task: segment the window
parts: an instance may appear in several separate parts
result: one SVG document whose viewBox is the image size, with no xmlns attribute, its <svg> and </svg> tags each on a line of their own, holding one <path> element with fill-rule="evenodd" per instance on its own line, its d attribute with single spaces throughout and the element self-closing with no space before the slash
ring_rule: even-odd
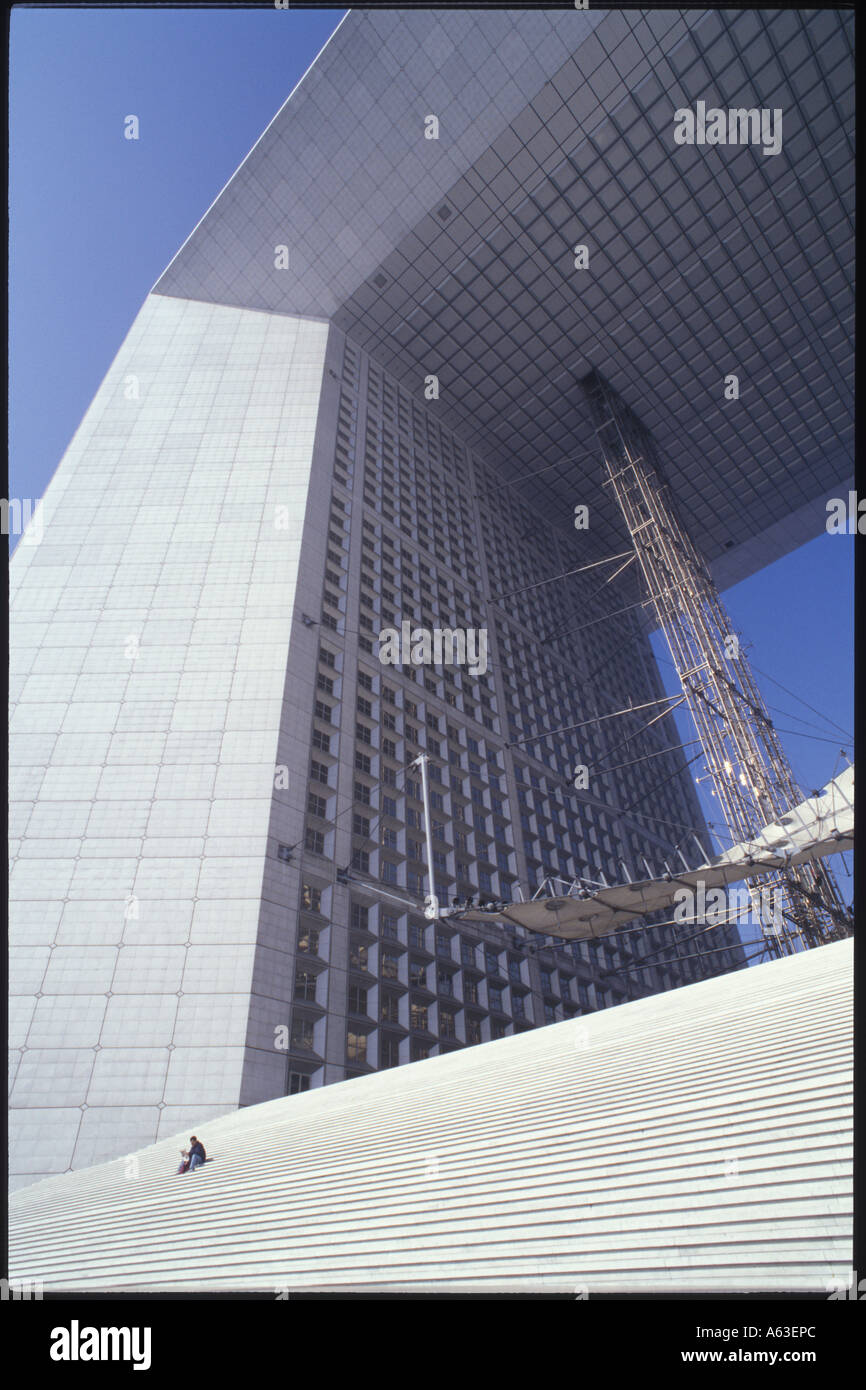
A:
<svg viewBox="0 0 866 1390">
<path fill-rule="evenodd" d="M 366 1064 L 367 1058 L 367 1034 L 349 1030 L 347 1034 L 347 1059 L 350 1063 L 361 1064 Z"/>
<path fill-rule="evenodd" d="M 429 1048 L 418 1041 L 413 1039 L 410 1045 L 410 1056 L 412 1061 L 424 1060 L 429 1057 Z"/>
<path fill-rule="evenodd" d="M 296 1018 L 292 1020 L 291 1035 L 291 1045 L 292 1049 L 312 1051 L 314 1044 L 314 1026 L 311 1020 Z"/>
<path fill-rule="evenodd" d="M 409 981 L 412 986 L 426 988 L 426 966 L 422 963 L 414 961 L 410 961 L 409 974 Z"/>
<path fill-rule="evenodd" d="M 399 1066 L 399 1039 L 383 1036 L 380 1040 L 380 1067 L 384 1069 Z"/>
<path fill-rule="evenodd" d="M 397 800 L 387 795 L 382 797 L 382 814 L 395 818 L 397 817 Z"/>
<path fill-rule="evenodd" d="M 289 1085 L 288 1094 L 291 1095 L 302 1093 L 310 1090 L 310 1076 L 299 1073 L 291 1072 L 289 1078 Z"/>
<path fill-rule="evenodd" d="M 308 827 L 305 833 L 305 848 L 310 852 L 321 855 L 324 854 L 324 833 Z"/>
<path fill-rule="evenodd" d="M 479 1019 L 475 1018 L 467 1018 L 466 1025 L 466 1030 L 467 1042 L 470 1044 L 476 1044 L 481 1042 L 481 1023 Z"/>
<path fill-rule="evenodd" d="M 386 860 L 381 863 L 381 871 L 380 875 L 381 881 L 396 885 L 398 881 L 397 865 Z"/>
<path fill-rule="evenodd" d="M 299 930 L 298 939 L 298 948 L 299 952 L 305 952 L 311 955 L 318 955 L 319 932 L 316 929 L 307 927 L 302 925 Z"/>
<path fill-rule="evenodd" d="M 321 818 L 326 818 L 327 810 L 327 804 L 326 799 L 313 793 L 308 794 L 307 808 L 310 813 Z"/>
<path fill-rule="evenodd" d="M 455 1017 L 450 1011 L 440 1010 L 439 1027 L 440 1036 L 444 1038 L 452 1039 L 456 1037 Z"/>
<path fill-rule="evenodd" d="M 351 866 L 357 870 L 364 873 L 369 873 L 369 869 L 370 857 L 368 852 L 361 850 L 357 850 L 352 854 Z"/>
<path fill-rule="evenodd" d="M 328 781 L 328 768 L 324 765 L 314 760 L 311 763 L 310 775 L 311 779 L 327 785 Z"/>
<path fill-rule="evenodd" d="M 397 850 L 398 844 L 398 838 L 396 830 L 384 828 L 382 832 L 381 842 L 384 847 L 393 850 Z"/>
<path fill-rule="evenodd" d="M 317 748 L 319 751 L 330 752 L 330 736 L 323 733 L 318 729 L 314 729 L 312 739 L 313 747 Z"/>
<path fill-rule="evenodd" d="M 304 909 L 316 912 L 321 912 L 321 896 L 322 890 L 306 883 L 302 885 L 302 906 Z"/>
<path fill-rule="evenodd" d="M 331 722 L 332 708 L 323 701 L 315 700 L 314 711 L 316 716 L 326 722 Z"/>
<path fill-rule="evenodd" d="M 515 994 L 512 1001 L 512 1011 L 515 1018 L 523 1019 L 525 1015 L 524 999 L 523 996 Z"/>
<path fill-rule="evenodd" d="M 352 901 L 350 909 L 350 917 L 352 927 L 358 930 L 368 930 L 369 918 L 369 909 L 366 905 Z"/>
<path fill-rule="evenodd" d="M 316 975 L 308 971 L 298 970 L 295 977 L 294 998 L 311 1002 L 315 1002 L 316 996 Z"/>
<path fill-rule="evenodd" d="M 446 957 L 450 959 L 452 954 L 451 941 L 450 937 L 441 933 L 437 933 L 436 938 L 436 954 L 441 957 Z"/>
<path fill-rule="evenodd" d="M 499 973 L 499 963 L 497 954 L 488 949 L 485 949 L 485 968 L 488 973 L 495 975 Z"/>
<path fill-rule="evenodd" d="M 424 949 L 425 943 L 425 930 L 424 926 L 413 921 L 409 926 L 409 945 Z"/>
<path fill-rule="evenodd" d="M 553 989 L 551 971 L 541 969 L 540 974 L 540 979 L 542 991 L 546 993 L 551 993 Z"/>
<path fill-rule="evenodd" d="M 369 806 L 371 798 L 370 793 L 370 788 L 364 784 L 356 781 L 354 784 L 354 799 Z"/>
<path fill-rule="evenodd" d="M 465 940 L 461 940 L 460 952 L 461 954 L 461 960 L 464 965 L 474 966 L 475 962 L 475 946 L 471 943 Z"/>
<path fill-rule="evenodd" d="M 356 770 L 359 770 L 369 775 L 371 774 L 371 760 L 369 756 L 357 750 L 354 756 L 354 766 Z M 315 741 L 315 733 L 314 735 L 314 743 Z"/>
<path fill-rule="evenodd" d="M 413 1002 L 410 1006 L 410 1026 L 413 1031 L 426 1031 L 428 1027 L 428 1006 Z"/>
<path fill-rule="evenodd" d="M 491 1010 L 495 1010 L 501 1012 L 503 1011 L 503 997 L 501 988 L 490 986 L 488 990 L 489 1006 Z"/>
<path fill-rule="evenodd" d="M 350 985 L 348 993 L 348 1005 L 350 1013 L 364 1015 L 367 1011 L 367 992 L 364 988 L 354 985 Z"/>
<path fill-rule="evenodd" d="M 399 1023 L 399 1001 L 397 996 L 386 993 L 383 993 L 380 1004 L 380 1021 L 393 1023 L 395 1024 Z"/>
<path fill-rule="evenodd" d="M 318 674 L 317 679 L 317 688 L 327 694 L 333 695 L 334 689 L 334 681 L 322 674 Z"/>
<path fill-rule="evenodd" d="M 384 979 L 398 980 L 399 976 L 399 966 L 400 956 L 392 952 L 386 951 L 382 953 L 381 972 Z"/>
<path fill-rule="evenodd" d="M 350 944 L 350 950 L 349 959 L 350 965 L 353 969 L 366 971 L 368 967 L 368 948 L 366 944 L 357 940 L 353 940 Z"/>
<path fill-rule="evenodd" d="M 370 828 L 370 819 L 358 814 L 353 814 L 352 823 L 353 834 L 361 836 L 365 839 L 369 838 Z"/>
<path fill-rule="evenodd" d="M 398 933 L 398 919 L 396 915 L 388 913 L 383 913 L 381 920 L 382 924 L 381 929 L 382 936 L 393 939 L 397 939 Z"/>
</svg>

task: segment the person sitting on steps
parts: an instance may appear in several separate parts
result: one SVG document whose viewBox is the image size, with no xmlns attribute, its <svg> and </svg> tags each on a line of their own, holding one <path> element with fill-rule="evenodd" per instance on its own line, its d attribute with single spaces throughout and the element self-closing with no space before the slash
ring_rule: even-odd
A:
<svg viewBox="0 0 866 1390">
<path fill-rule="evenodd" d="M 189 1171 L 193 1171 L 204 1163 L 206 1159 L 206 1152 L 202 1143 L 198 1140 L 196 1136 L 190 1136 L 190 1148 Z"/>
</svg>

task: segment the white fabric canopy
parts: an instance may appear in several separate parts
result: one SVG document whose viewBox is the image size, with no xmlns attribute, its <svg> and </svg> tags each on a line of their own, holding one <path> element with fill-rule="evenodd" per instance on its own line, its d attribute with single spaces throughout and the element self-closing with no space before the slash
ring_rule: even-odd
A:
<svg viewBox="0 0 866 1390">
<path fill-rule="evenodd" d="M 491 920 L 492 915 L 535 932 L 571 940 L 588 939 L 605 935 L 621 924 L 672 905 L 682 887 L 710 889 L 745 880 L 773 870 L 790 867 L 853 847 L 854 809 L 854 766 L 829 783 L 819 795 L 806 799 L 777 822 L 768 825 L 754 840 L 736 845 L 722 855 L 695 868 L 660 879 L 651 879 L 592 890 L 574 890 L 582 896 L 538 897 L 529 902 L 510 904 L 497 914 L 472 911 L 459 913 L 461 920 Z"/>
</svg>

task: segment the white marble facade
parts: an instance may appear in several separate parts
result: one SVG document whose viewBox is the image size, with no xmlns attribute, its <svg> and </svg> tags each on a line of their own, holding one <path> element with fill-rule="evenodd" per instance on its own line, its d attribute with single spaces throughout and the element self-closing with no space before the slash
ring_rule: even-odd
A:
<svg viewBox="0 0 866 1390">
<path fill-rule="evenodd" d="M 19 544 L 12 563 L 11 716 L 11 1185 L 100 1161 L 237 1107 L 241 1092 L 283 687 L 328 336 L 327 324 L 152 294 L 146 301 L 44 495 L 41 541 Z"/>
</svg>

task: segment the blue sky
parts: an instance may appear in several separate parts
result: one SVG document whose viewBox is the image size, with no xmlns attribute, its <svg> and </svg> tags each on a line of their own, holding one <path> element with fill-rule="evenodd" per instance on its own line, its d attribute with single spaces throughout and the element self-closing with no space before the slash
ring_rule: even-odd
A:
<svg viewBox="0 0 866 1390">
<path fill-rule="evenodd" d="M 73 9 L 11 11 L 10 106 L 12 406 L 11 495 L 26 498 L 42 493 L 151 287 L 265 128 L 339 22 L 345 11 L 290 12 L 265 6 L 241 10 Z M 123 138 L 123 120 L 130 113 L 140 117 L 140 140 Z"/>
<path fill-rule="evenodd" d="M 266 6 L 241 10 L 75 9 L 63 10 L 13 9 L 11 20 L 10 176 L 11 180 L 11 497 L 40 497 L 149 290 L 338 24 L 343 10 L 285 11 Z M 823 535 L 724 594 L 735 625 L 752 645 L 749 652 L 767 703 L 782 734 L 796 776 L 806 791 L 824 784 L 840 767 L 838 747 L 851 745 L 833 726 L 851 731 L 853 723 L 853 537 Z M 133 112 L 142 124 L 138 142 L 123 139 L 123 118 Z M 847 897 L 851 885 L 839 858 L 835 860 Z M 671 690 L 672 668 L 662 663 L 663 677 Z"/>
<path fill-rule="evenodd" d="M 853 576 L 854 536 L 823 534 L 724 592 L 722 598 L 742 643 L 801 790 L 806 797 L 848 766 L 840 751 L 843 747 L 853 762 Z M 658 633 L 652 638 L 665 688 L 672 694 L 680 691 L 663 638 Z M 832 860 L 842 895 L 850 902 L 853 892 L 850 854 Z M 708 823 L 719 815 L 706 783 L 697 788 Z M 696 737 L 686 714 L 676 716 L 684 740 Z M 731 839 L 724 837 L 721 847 L 728 847 Z"/>
</svg>

